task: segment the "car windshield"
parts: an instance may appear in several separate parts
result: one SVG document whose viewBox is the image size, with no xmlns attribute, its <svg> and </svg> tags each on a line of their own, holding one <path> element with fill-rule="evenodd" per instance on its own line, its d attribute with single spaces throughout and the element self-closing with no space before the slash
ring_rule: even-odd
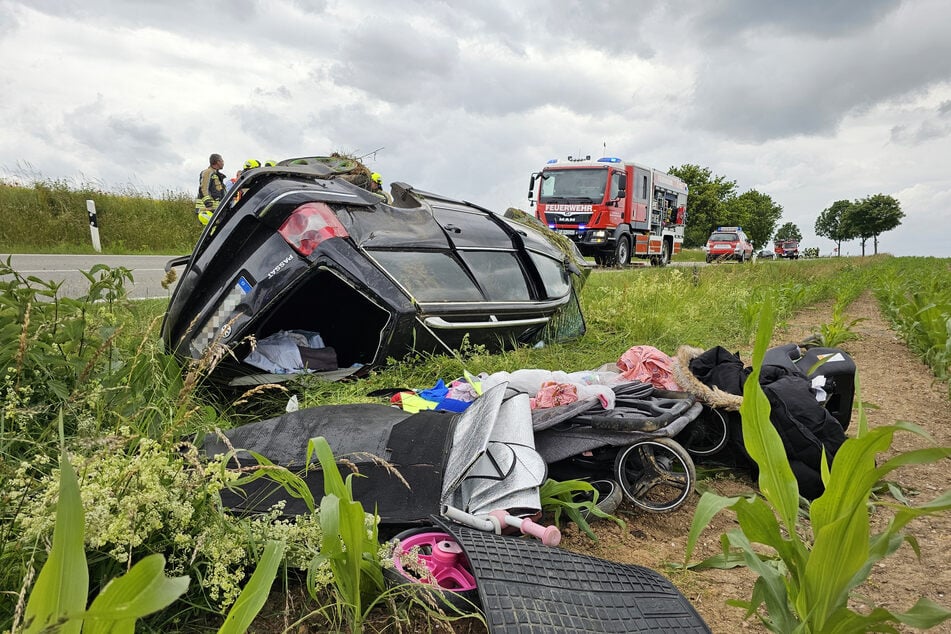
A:
<svg viewBox="0 0 951 634">
<path fill-rule="evenodd" d="M 738 240 L 737 234 L 733 233 L 716 232 L 712 234 L 709 240 L 711 242 L 733 242 Z"/>
<path fill-rule="evenodd" d="M 539 201 L 543 203 L 574 202 L 580 202 L 601 203 L 604 198 L 605 189 L 607 182 L 607 168 L 579 168 L 577 169 L 564 169 L 546 170 L 543 174 Z"/>
</svg>

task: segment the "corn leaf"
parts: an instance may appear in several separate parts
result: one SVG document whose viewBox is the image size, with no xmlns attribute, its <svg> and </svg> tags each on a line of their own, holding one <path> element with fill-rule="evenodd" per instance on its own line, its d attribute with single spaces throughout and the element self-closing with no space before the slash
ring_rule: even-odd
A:
<svg viewBox="0 0 951 634">
<path fill-rule="evenodd" d="M 59 632 L 66 634 L 79 633 L 82 624 L 80 620 L 66 620 L 82 613 L 86 606 L 88 587 L 88 571 L 84 547 L 84 525 L 85 519 L 76 474 L 63 448 L 60 459 L 60 490 L 51 550 L 49 557 L 39 574 L 24 613 L 27 634 L 38 632 L 57 623 L 64 622 Z M 59 418 L 62 425 L 62 412 Z"/>
<path fill-rule="evenodd" d="M 175 601 L 187 590 L 190 580 L 187 576 L 171 578 L 165 576 L 165 560 L 162 554 L 153 554 L 139 561 L 125 574 L 109 583 L 93 601 L 88 612 L 84 616 L 83 634 L 121 634 L 134 632 L 135 620 L 163 609 Z"/>
<path fill-rule="evenodd" d="M 711 492 L 705 492 L 701 497 L 695 510 L 687 542 L 684 561 L 685 567 L 689 561 L 701 532 L 707 527 L 714 516 L 725 508 L 731 507 L 741 499 L 737 497 L 724 497 Z"/>
<path fill-rule="evenodd" d="M 793 632 L 798 624 L 798 620 L 789 608 L 788 597 L 784 575 L 780 573 L 774 565 L 763 560 L 756 552 L 741 531 L 736 530 L 728 533 L 730 543 L 742 550 L 747 564 L 751 570 L 759 575 L 754 587 L 753 602 L 749 607 L 751 614 L 761 602 L 765 604 L 769 615 L 769 625 L 771 630 L 777 632 Z"/>
<path fill-rule="evenodd" d="M 270 593 L 271 587 L 283 557 L 285 543 L 271 539 L 267 544 L 254 572 L 226 616 L 225 620 L 218 632 L 222 634 L 240 634 L 246 632 L 266 601 Z"/>
<path fill-rule="evenodd" d="M 778 512 L 786 528 L 790 533 L 794 532 L 797 520 L 799 495 L 797 482 L 789 465 L 782 440 L 770 421 L 770 404 L 759 383 L 760 367 L 771 336 L 774 319 L 774 311 L 771 304 L 767 304 L 762 311 L 753 354 L 753 370 L 744 385 L 743 401 L 740 409 L 744 443 L 748 452 L 760 469 L 758 484 L 763 495 Z"/>
</svg>

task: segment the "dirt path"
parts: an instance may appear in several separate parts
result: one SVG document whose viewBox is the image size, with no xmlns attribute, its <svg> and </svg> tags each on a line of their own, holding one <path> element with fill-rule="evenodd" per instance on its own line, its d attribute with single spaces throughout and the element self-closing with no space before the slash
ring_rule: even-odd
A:
<svg viewBox="0 0 951 634">
<path fill-rule="evenodd" d="M 665 563 L 682 561 L 697 495 L 688 505 L 673 514 L 649 515 L 639 513 L 624 505 L 620 513 L 628 523 L 626 532 L 611 524 L 600 524 L 597 529 L 601 541 L 595 544 L 568 526 L 564 546 L 615 561 L 646 566 L 663 572 L 673 580 L 689 598 L 716 634 L 727 634 L 742 630 L 757 632 L 766 631 L 757 621 L 743 621 L 743 610 L 725 605 L 726 599 L 749 599 L 755 577 L 745 568 L 687 573 L 665 569 Z M 946 386 L 935 381 L 929 368 L 919 361 L 887 326 L 870 294 L 854 302 L 847 312 L 849 319 L 864 319 L 853 328 L 859 338 L 841 345 L 855 359 L 870 427 L 905 420 L 923 427 L 939 445 L 951 445 L 951 411 Z M 951 513 L 914 521 L 905 533 L 916 536 L 922 552 L 920 562 L 906 543 L 898 552 L 877 565 L 860 593 L 876 604 L 901 612 L 913 605 L 919 596 L 926 596 L 943 605 L 951 605 L 946 595 L 951 589 Z M 951 471 L 947 460 L 936 465 L 904 468 L 892 476 L 914 503 L 932 499 L 951 486 Z M 831 305 L 804 310 L 774 335 L 774 345 L 799 341 L 818 330 L 819 325 L 831 322 Z M 695 559 L 719 552 L 719 535 L 735 526 L 730 514 L 720 514 L 702 536 Z M 750 488 L 752 483 L 731 477 L 704 480 L 701 484 L 727 496 Z M 897 434 L 894 447 L 903 450 L 927 446 L 927 441 L 913 434 Z M 873 532 L 878 532 L 890 516 L 880 511 L 873 516 Z M 931 631 L 951 632 L 949 623 Z M 852 433 L 857 428 L 857 411 L 853 411 Z"/>
</svg>

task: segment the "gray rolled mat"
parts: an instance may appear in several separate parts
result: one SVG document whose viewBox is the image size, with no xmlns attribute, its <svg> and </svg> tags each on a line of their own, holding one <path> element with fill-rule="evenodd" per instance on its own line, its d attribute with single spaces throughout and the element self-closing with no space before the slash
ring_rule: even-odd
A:
<svg viewBox="0 0 951 634">
<path fill-rule="evenodd" d="M 671 582 L 653 570 L 638 566 L 620 564 L 543 545 L 534 539 L 497 535 L 432 518 L 445 530 L 453 535 L 465 552 L 477 581 L 478 592 L 490 634 L 595 633 L 711 633 L 710 629 L 689 602 Z"/>
</svg>

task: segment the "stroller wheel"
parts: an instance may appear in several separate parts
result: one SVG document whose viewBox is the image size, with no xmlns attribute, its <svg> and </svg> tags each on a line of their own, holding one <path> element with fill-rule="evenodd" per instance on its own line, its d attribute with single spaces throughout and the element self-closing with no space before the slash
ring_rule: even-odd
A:
<svg viewBox="0 0 951 634">
<path fill-rule="evenodd" d="M 691 456 L 700 457 L 711 456 L 719 452 L 726 444 L 728 436 L 727 416 L 720 410 L 704 406 L 700 415 L 693 421 L 687 424 L 683 431 L 674 438 Z"/>
<path fill-rule="evenodd" d="M 684 504 L 693 488 L 696 477 L 695 466 L 690 456 L 684 448 L 672 439 L 659 437 L 637 442 L 623 448 L 616 457 L 614 469 L 617 480 L 626 497 L 637 507 L 648 512 L 657 513 L 672 511 Z"/>
<path fill-rule="evenodd" d="M 415 583 L 438 586 L 445 600 L 454 607 L 464 611 L 470 611 L 478 599 L 476 583 L 467 558 L 454 538 L 449 534 L 434 527 L 420 527 L 404 531 L 393 537 L 393 541 L 399 541 L 393 550 L 392 567 L 384 567 L 384 575 L 392 585 Z M 406 555 L 415 549 L 417 558 L 425 570 L 415 570 Z"/>
<path fill-rule="evenodd" d="M 623 498 L 623 494 L 620 487 L 615 481 L 606 479 L 590 481 L 590 483 L 598 494 L 598 500 L 595 506 L 600 510 L 610 515 L 614 514 Z M 593 494 L 586 492 L 575 496 L 575 501 L 593 500 Z M 585 508 L 581 513 L 586 520 L 590 514 Z"/>
</svg>

